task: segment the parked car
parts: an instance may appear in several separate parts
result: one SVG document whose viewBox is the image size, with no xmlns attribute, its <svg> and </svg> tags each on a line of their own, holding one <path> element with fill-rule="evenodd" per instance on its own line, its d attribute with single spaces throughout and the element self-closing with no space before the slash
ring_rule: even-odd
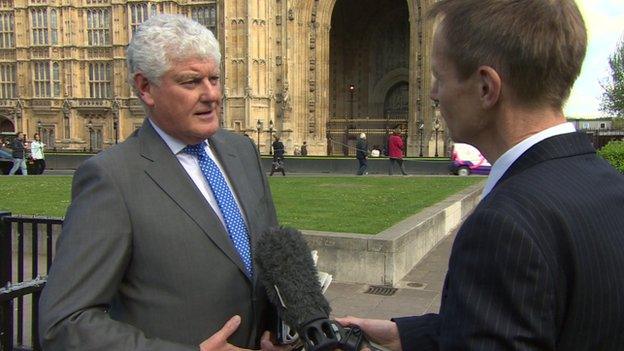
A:
<svg viewBox="0 0 624 351">
<path fill-rule="evenodd" d="M 462 176 L 473 174 L 489 175 L 491 169 L 491 165 L 485 158 L 480 151 L 470 144 L 460 143 L 455 143 L 453 146 L 450 168 L 451 173 Z"/>
</svg>

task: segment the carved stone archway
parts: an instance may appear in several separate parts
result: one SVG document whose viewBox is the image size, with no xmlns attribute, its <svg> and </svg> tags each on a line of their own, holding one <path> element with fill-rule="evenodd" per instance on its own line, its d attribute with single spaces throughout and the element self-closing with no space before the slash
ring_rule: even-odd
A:
<svg viewBox="0 0 624 351">
<path fill-rule="evenodd" d="M 5 116 L 0 116 L 0 132 L 15 132 L 15 127 L 11 119 Z"/>
</svg>

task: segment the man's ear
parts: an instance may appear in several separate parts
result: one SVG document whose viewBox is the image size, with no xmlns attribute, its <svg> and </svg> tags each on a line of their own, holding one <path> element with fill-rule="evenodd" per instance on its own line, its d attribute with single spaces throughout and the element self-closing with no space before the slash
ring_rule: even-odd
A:
<svg viewBox="0 0 624 351">
<path fill-rule="evenodd" d="M 134 83 L 137 90 L 138 90 L 139 96 L 138 96 L 147 106 L 152 107 L 154 104 L 154 99 L 151 93 L 151 89 L 153 84 L 141 73 L 136 73 L 134 77 Z"/>
<path fill-rule="evenodd" d="M 480 66 L 477 71 L 479 82 L 481 106 L 485 109 L 489 109 L 496 105 L 499 101 L 501 93 L 502 85 L 500 76 L 496 70 L 489 66 Z"/>
</svg>

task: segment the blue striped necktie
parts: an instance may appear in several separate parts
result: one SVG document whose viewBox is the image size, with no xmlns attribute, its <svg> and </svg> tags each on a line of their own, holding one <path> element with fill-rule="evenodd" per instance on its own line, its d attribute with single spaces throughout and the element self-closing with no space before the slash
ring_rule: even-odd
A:
<svg viewBox="0 0 624 351">
<path fill-rule="evenodd" d="M 249 232 L 242 215 L 241 211 L 237 205 L 234 196 L 217 164 L 207 155 L 204 142 L 199 144 L 186 146 L 183 151 L 198 158 L 200 168 L 210 187 L 216 199 L 224 219 L 229 236 L 245 267 L 249 276 L 253 276 L 253 269 L 249 239 Z"/>
</svg>

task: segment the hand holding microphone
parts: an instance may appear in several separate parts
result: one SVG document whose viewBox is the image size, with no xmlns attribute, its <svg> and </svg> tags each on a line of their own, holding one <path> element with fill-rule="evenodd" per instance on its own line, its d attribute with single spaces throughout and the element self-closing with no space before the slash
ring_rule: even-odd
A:
<svg viewBox="0 0 624 351">
<path fill-rule="evenodd" d="M 300 232 L 292 228 L 277 228 L 268 231 L 260 238 L 257 244 L 255 258 L 259 268 L 258 274 L 260 280 L 266 288 L 269 300 L 277 307 L 278 313 L 285 323 L 297 331 L 306 351 L 332 351 L 336 349 L 347 351 L 358 351 L 365 347 L 373 351 L 378 350 L 368 344 L 361 330 L 357 327 L 344 327 L 335 321 L 328 319 L 331 309 L 328 302 L 322 294 L 317 271 L 311 256 L 311 252 Z"/>
</svg>

